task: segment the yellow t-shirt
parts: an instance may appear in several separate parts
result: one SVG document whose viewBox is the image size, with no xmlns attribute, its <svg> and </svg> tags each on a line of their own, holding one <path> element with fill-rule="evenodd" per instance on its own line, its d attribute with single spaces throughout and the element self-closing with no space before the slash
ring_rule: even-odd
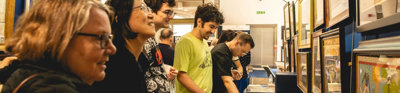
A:
<svg viewBox="0 0 400 93">
<path fill-rule="evenodd" d="M 190 33 L 188 33 L 181 37 L 175 48 L 174 65 L 173 67 L 180 71 L 186 72 L 199 88 L 203 89 L 206 93 L 211 93 L 212 89 L 212 62 L 210 50 L 209 48 L 206 40 L 200 40 L 194 36 L 189 32 Z M 190 93 L 177 79 L 176 92 L 177 93 Z"/>
</svg>

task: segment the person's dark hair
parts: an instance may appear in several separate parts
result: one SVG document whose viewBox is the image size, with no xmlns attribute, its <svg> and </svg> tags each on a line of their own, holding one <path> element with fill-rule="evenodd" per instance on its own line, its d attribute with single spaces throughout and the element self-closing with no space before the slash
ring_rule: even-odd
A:
<svg viewBox="0 0 400 93">
<path fill-rule="evenodd" d="M 132 31 L 129 25 L 129 19 L 131 15 L 132 9 L 134 4 L 134 0 L 112 0 L 110 1 L 109 1 L 105 4 L 109 4 L 112 8 L 115 14 L 114 18 L 115 18 L 111 25 L 112 27 L 112 31 L 116 38 L 114 39 L 118 39 L 118 37 L 124 37 L 129 39 L 133 39 L 137 37 L 137 33 Z"/>
<path fill-rule="evenodd" d="M 236 35 L 236 33 L 235 32 L 231 30 L 226 30 L 228 31 L 223 31 L 221 35 L 218 40 L 217 44 L 222 43 L 233 40 Z"/>
<path fill-rule="evenodd" d="M 245 33 L 240 33 L 242 34 L 238 34 L 237 37 L 234 38 L 237 39 L 241 41 L 240 45 L 243 45 L 248 43 L 249 45 L 250 43 L 251 48 L 254 48 L 255 45 L 253 40 L 251 36 L 250 35 Z"/>
<path fill-rule="evenodd" d="M 153 11 L 154 12 L 157 14 L 157 10 L 158 12 L 160 10 L 163 3 L 168 3 L 169 8 L 170 7 L 174 7 L 176 5 L 175 0 L 145 0 L 145 2 Z"/>
<path fill-rule="evenodd" d="M 198 24 L 197 25 L 197 20 L 199 17 L 202 21 L 201 27 L 205 26 L 204 25 L 204 23 L 212 21 L 213 22 L 217 22 L 215 23 L 220 24 L 224 23 L 224 19 L 223 14 L 215 7 L 216 6 L 210 3 L 209 3 L 202 5 L 198 6 L 195 14 L 195 19 L 194 26 L 195 28 Z"/>
<path fill-rule="evenodd" d="M 161 31 L 160 34 L 160 38 L 161 40 L 164 39 L 170 38 L 173 34 L 173 32 L 169 29 L 165 29 Z"/>
</svg>

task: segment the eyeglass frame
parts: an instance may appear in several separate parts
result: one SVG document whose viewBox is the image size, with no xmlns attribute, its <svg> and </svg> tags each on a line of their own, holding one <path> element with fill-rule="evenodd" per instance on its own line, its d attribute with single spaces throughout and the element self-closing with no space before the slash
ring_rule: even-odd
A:
<svg viewBox="0 0 400 93">
<path fill-rule="evenodd" d="M 163 11 L 160 11 L 165 14 L 169 17 L 173 16 L 171 17 L 174 17 L 176 14 L 177 13 L 172 10 L 167 10 Z"/>
<path fill-rule="evenodd" d="M 138 6 L 132 8 L 132 11 L 137 8 L 142 8 L 140 10 L 148 14 L 152 13 L 153 12 L 151 8 L 146 5 L 146 4 L 143 3 Z"/>
<path fill-rule="evenodd" d="M 90 36 L 95 37 L 99 40 L 100 40 L 100 45 L 101 49 L 106 49 L 106 48 L 110 42 L 111 40 L 112 42 L 113 36 L 113 35 L 108 33 L 98 34 L 93 34 L 78 32 L 76 35 Z"/>
</svg>

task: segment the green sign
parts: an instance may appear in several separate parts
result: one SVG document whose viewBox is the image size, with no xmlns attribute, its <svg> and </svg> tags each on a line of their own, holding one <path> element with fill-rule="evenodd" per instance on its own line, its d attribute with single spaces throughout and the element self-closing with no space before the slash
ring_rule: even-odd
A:
<svg viewBox="0 0 400 93">
<path fill-rule="evenodd" d="M 265 11 L 256 11 L 256 14 L 265 14 Z"/>
</svg>

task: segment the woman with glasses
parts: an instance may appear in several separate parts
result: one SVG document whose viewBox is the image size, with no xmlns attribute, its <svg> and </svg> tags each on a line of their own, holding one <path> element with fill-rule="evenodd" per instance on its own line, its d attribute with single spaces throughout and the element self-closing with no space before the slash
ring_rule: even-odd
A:
<svg viewBox="0 0 400 93">
<path fill-rule="evenodd" d="M 141 0 L 112 0 L 107 2 L 113 9 L 115 13 L 114 20 L 112 24 L 112 29 L 115 36 L 113 41 L 117 48 L 118 49 L 115 55 L 110 57 L 110 62 L 107 63 L 106 76 L 104 81 L 96 83 L 94 85 L 93 93 L 147 93 L 147 89 L 144 78 L 144 70 L 149 67 L 148 60 L 142 52 L 143 46 L 146 40 L 151 37 L 155 36 L 155 30 L 153 20 L 152 10 Z"/>
<path fill-rule="evenodd" d="M 18 20 L 18 24 L 14 35 L 6 44 L 7 51 L 15 55 L 18 59 L 13 61 L 12 63 L 0 71 L 0 83 L 4 84 L 2 91 L 4 93 L 52 93 L 82 93 L 89 92 L 90 85 L 97 81 L 103 80 L 105 76 L 106 63 L 111 55 L 115 54 L 116 49 L 111 40 L 112 36 L 110 23 L 111 13 L 106 6 L 97 1 L 91 0 L 39 0 L 34 3 L 29 12 L 27 12 Z"/>
</svg>

